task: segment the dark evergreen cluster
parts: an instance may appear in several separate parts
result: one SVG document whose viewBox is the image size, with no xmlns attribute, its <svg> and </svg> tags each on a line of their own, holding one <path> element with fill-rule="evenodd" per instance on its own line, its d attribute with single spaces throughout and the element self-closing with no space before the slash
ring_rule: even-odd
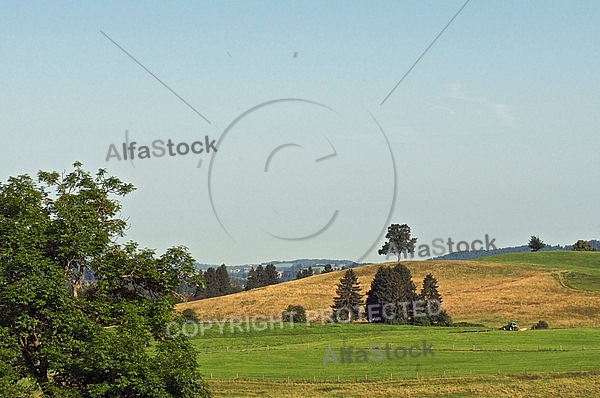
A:
<svg viewBox="0 0 600 398">
<path fill-rule="evenodd" d="M 297 273 L 296 278 L 297 279 L 301 279 L 315 275 L 314 274 L 314 272 L 311 266 L 308 266 L 310 267 L 301 270 Z"/>
<path fill-rule="evenodd" d="M 333 302 L 331 320 L 343 323 L 364 318 L 373 323 L 408 324 L 424 326 L 451 326 L 452 322 L 451 317 L 441 306 L 443 301 L 436 278 L 429 273 L 424 279 L 420 293 L 416 292 L 416 287 L 412 280 L 411 271 L 403 264 L 399 263 L 393 267 L 380 266 L 371 283 L 370 289 L 367 293 L 366 302 L 363 302 L 363 296 L 357 276 L 353 269 L 347 270 L 337 285 L 336 294 Z"/>
<path fill-rule="evenodd" d="M 412 281 L 410 270 L 404 265 L 399 262 L 394 268 L 380 267 L 377 272 L 371 284 L 371 288 L 367 294 L 366 307 L 366 314 L 370 322 L 380 323 L 451 326 L 451 320 L 446 311 L 441 308 L 442 298 L 438 290 L 437 280 L 430 273 L 424 278 L 421 293 L 417 294 L 415 285 Z"/>
<path fill-rule="evenodd" d="M 239 292 L 243 290 L 240 284 L 236 281 L 230 279 L 226 266 L 223 264 L 216 269 L 210 267 L 202 274 L 204 281 L 204 285 L 198 287 L 194 298 L 198 299 L 216 297 L 222 296 Z"/>
<path fill-rule="evenodd" d="M 250 290 L 256 288 L 275 284 L 279 282 L 279 277 L 276 268 L 273 264 L 269 264 L 264 267 L 262 265 L 258 265 L 255 270 L 253 266 L 248 274 L 247 284 L 245 289 Z"/>
</svg>

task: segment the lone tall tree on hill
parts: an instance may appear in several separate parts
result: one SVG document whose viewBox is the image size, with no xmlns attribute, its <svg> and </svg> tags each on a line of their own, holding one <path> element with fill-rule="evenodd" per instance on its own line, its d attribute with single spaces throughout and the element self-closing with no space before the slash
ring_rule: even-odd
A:
<svg viewBox="0 0 600 398">
<path fill-rule="evenodd" d="M 540 236 L 533 236 L 533 234 L 530 238 L 528 245 L 532 252 L 536 252 L 542 249 L 546 246 L 544 242 L 538 237 Z"/>
<path fill-rule="evenodd" d="M 388 227 L 388 231 L 385 237 L 387 240 L 377 254 L 386 255 L 386 259 L 390 255 L 396 255 L 399 263 L 402 254 L 404 254 L 406 259 L 409 255 L 413 258 L 417 239 L 412 237 L 411 236 L 411 228 L 406 224 L 398 225 L 400 224 L 392 224 Z"/>
<path fill-rule="evenodd" d="M 333 319 L 340 321 L 354 320 L 358 319 L 359 312 L 359 308 L 363 303 L 363 294 L 360 293 L 362 289 L 361 288 L 356 274 L 352 269 L 348 269 L 338 283 L 336 291 L 337 296 L 334 298 L 334 302 L 331 307 L 333 311 Z"/>
</svg>

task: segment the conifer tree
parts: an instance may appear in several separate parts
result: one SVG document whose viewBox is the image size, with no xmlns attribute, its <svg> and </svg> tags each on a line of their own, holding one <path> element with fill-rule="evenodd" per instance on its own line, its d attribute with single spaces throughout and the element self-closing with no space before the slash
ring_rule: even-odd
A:
<svg viewBox="0 0 600 398">
<path fill-rule="evenodd" d="M 412 281 L 410 270 L 404 265 L 400 263 L 393 268 L 385 267 L 379 268 L 371 284 L 371 288 L 367 294 L 367 298 L 366 302 L 367 308 L 367 316 L 370 322 L 381 323 L 405 324 L 413 322 L 412 302 L 417 298 L 416 291 L 416 287 Z"/>
<path fill-rule="evenodd" d="M 425 301 L 426 309 L 425 316 L 415 318 L 416 322 L 422 325 L 443 326 L 451 326 L 452 321 L 448 313 L 442 309 L 442 297 L 438 290 L 438 283 L 436 278 L 432 274 L 428 274 L 424 279 L 419 299 Z"/>
<path fill-rule="evenodd" d="M 348 269 L 338 283 L 336 291 L 337 296 L 334 298 L 334 302 L 331 307 L 333 310 L 333 319 L 339 321 L 355 320 L 358 319 L 359 308 L 363 303 L 363 294 L 360 293 L 361 289 L 358 278 L 352 269 Z"/>
<path fill-rule="evenodd" d="M 276 284 L 279 282 L 279 276 L 277 272 L 276 267 L 271 263 L 272 264 L 268 264 L 265 268 L 265 286 Z"/>
</svg>

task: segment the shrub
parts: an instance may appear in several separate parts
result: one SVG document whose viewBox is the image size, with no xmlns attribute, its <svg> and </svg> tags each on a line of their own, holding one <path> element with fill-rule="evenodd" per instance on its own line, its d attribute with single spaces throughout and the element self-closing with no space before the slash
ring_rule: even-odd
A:
<svg viewBox="0 0 600 398">
<path fill-rule="evenodd" d="M 191 309 L 189 308 L 187 309 L 186 309 L 182 312 L 182 316 L 187 320 L 191 320 L 196 321 L 197 319 L 196 313 Z"/>
<path fill-rule="evenodd" d="M 287 309 L 282 312 L 282 320 L 285 322 L 299 323 L 306 322 L 306 312 L 303 306 L 299 305 L 288 305 Z"/>
<path fill-rule="evenodd" d="M 540 329 L 548 329 L 549 327 L 548 323 L 546 321 L 540 320 L 537 324 L 533 325 L 531 329 L 533 330 Z"/>
</svg>

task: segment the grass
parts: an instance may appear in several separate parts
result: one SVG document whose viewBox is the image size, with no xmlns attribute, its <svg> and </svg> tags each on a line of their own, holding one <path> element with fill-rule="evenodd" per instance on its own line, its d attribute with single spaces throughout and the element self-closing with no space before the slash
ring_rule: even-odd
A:
<svg viewBox="0 0 600 398">
<path fill-rule="evenodd" d="M 278 322 L 273 330 L 241 332 L 232 333 L 228 327 L 222 335 L 218 329 L 210 330 L 203 336 L 196 337 L 193 341 L 200 353 L 199 358 L 202 373 L 209 379 L 236 379 L 305 382 L 363 381 L 386 379 L 405 380 L 419 378 L 427 378 L 502 375 L 600 370 L 600 328 L 592 328 L 507 332 L 496 330 L 484 332 L 464 332 L 470 328 L 423 328 L 419 327 L 365 324 L 338 325 L 334 324 L 288 325 L 281 327 Z M 423 340 L 433 345 L 434 356 L 398 359 L 386 360 L 339 364 L 331 362 L 324 364 L 326 349 L 331 348 L 340 361 L 339 348 L 353 346 L 354 350 L 367 349 L 373 344 L 408 347 L 412 345 L 422 345 Z"/>
<path fill-rule="evenodd" d="M 562 273 L 562 279 L 567 287 L 575 289 L 590 291 L 600 291 L 600 252 L 587 252 L 559 251 L 545 252 L 516 253 L 506 254 L 483 258 L 481 261 L 499 264 L 505 264 L 522 265 L 534 268 L 557 271 Z"/>
<path fill-rule="evenodd" d="M 600 375 L 596 372 L 577 372 L 528 376 L 521 375 L 515 376 L 498 375 L 494 376 L 453 377 L 434 379 L 417 379 L 401 381 L 396 380 L 349 382 L 282 382 L 235 380 L 209 380 L 209 385 L 216 397 L 279 397 L 294 398 L 317 397 L 340 398 L 386 397 L 447 397 L 462 398 L 473 397 L 546 398 L 550 396 L 560 398 L 589 397 L 596 396 L 600 390 Z"/>
</svg>

